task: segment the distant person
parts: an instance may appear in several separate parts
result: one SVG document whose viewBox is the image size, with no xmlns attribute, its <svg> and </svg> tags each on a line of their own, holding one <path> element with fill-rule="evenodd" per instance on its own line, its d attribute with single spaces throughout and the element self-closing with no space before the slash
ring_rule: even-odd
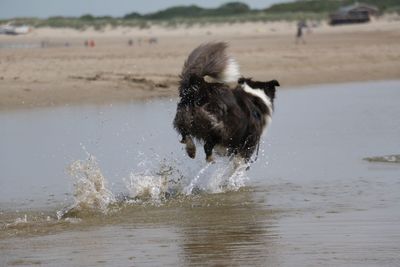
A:
<svg viewBox="0 0 400 267">
<path fill-rule="evenodd" d="M 133 45 L 133 40 L 131 39 L 128 41 L 128 45 L 131 46 Z"/>
<path fill-rule="evenodd" d="M 149 43 L 150 44 L 157 44 L 158 43 L 158 39 L 155 37 L 151 37 L 151 39 L 150 37 L 148 41 Z"/>
<path fill-rule="evenodd" d="M 45 40 L 41 41 L 41 48 L 46 48 L 47 46 L 47 41 L 43 41 Z"/>
<path fill-rule="evenodd" d="M 303 35 L 303 28 L 307 27 L 306 22 L 303 20 L 302 20 L 298 22 L 297 25 L 296 43 L 297 45 L 299 42 L 303 42 L 301 43 L 305 44 L 305 41 Z"/>
</svg>

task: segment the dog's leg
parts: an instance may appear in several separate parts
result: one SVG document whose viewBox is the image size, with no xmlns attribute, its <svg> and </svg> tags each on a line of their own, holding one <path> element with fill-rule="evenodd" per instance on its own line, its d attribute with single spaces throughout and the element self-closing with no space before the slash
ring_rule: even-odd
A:
<svg viewBox="0 0 400 267">
<path fill-rule="evenodd" d="M 214 162 L 214 159 L 212 155 L 212 151 L 215 145 L 215 142 L 208 140 L 210 141 L 206 141 L 204 146 L 204 150 L 206 155 L 206 161 L 209 162 Z"/>
<path fill-rule="evenodd" d="M 185 144 L 186 144 L 186 141 L 187 135 L 182 134 L 182 138 L 180 142 L 180 143 Z"/>
<path fill-rule="evenodd" d="M 186 144 L 186 151 L 189 157 L 191 158 L 195 158 L 196 152 L 196 147 L 194 143 L 192 138 L 189 136 L 184 136 L 181 142 Z"/>
</svg>

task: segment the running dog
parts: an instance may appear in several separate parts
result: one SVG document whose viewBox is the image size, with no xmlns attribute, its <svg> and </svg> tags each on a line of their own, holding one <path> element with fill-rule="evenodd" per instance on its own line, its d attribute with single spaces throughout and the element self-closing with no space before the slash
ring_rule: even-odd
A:
<svg viewBox="0 0 400 267">
<path fill-rule="evenodd" d="M 248 162 L 259 145 L 260 139 L 264 129 L 270 124 L 274 106 L 275 92 L 279 82 L 275 80 L 264 82 L 254 81 L 250 78 L 240 78 L 239 67 L 235 60 L 226 54 L 227 43 L 220 42 L 215 43 L 208 43 L 201 45 L 192 51 L 184 64 L 179 83 L 179 100 L 173 126 L 182 137 L 181 143 L 186 144 L 186 151 L 189 157 L 195 158 L 196 148 L 193 138 L 203 143 L 207 162 L 213 162 L 212 154 L 214 147 L 222 147 L 225 155 L 236 155 Z M 234 87 L 229 86 L 231 82 L 235 83 Z"/>
</svg>

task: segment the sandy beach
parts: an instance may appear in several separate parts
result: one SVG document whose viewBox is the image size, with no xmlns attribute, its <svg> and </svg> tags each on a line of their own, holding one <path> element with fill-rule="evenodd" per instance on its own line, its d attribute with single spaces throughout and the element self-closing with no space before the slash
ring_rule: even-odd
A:
<svg viewBox="0 0 400 267">
<path fill-rule="evenodd" d="M 147 29 L 129 28 L 108 28 L 102 31 L 87 30 L 79 31 L 68 29 L 34 29 L 30 34 L 18 36 L 0 35 L 0 110 L 50 106 L 58 106 L 82 104 L 105 104 L 157 97 L 173 97 L 177 95 L 177 87 L 178 75 L 185 59 L 190 51 L 201 43 L 209 41 L 227 41 L 230 45 L 230 53 L 238 60 L 243 75 L 262 80 L 275 79 L 279 80 L 283 88 L 293 87 L 303 85 L 357 81 L 400 79 L 400 22 L 381 19 L 367 24 L 331 27 L 325 24 L 321 24 L 305 32 L 305 44 L 295 44 L 296 23 L 286 22 L 227 24 L 171 28 L 156 26 Z M 85 47 L 84 42 L 89 39 L 95 40 L 95 47 Z M 148 44 L 149 38 L 156 38 L 158 43 Z M 128 45 L 129 39 L 133 40 L 133 46 Z"/>
</svg>

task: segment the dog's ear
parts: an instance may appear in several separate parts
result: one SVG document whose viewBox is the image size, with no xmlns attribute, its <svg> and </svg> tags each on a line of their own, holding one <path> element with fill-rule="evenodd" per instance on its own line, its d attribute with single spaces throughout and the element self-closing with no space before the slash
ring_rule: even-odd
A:
<svg viewBox="0 0 400 267">
<path fill-rule="evenodd" d="M 275 97 L 276 88 L 274 87 L 279 86 L 280 86 L 279 82 L 276 80 L 272 80 L 265 83 L 266 87 L 265 86 L 264 91 L 269 98 L 273 101 Z"/>
<path fill-rule="evenodd" d="M 267 83 L 271 84 L 273 86 L 280 86 L 279 82 L 276 80 L 272 80 Z"/>
<path fill-rule="evenodd" d="M 238 79 L 238 84 L 242 85 L 243 84 L 245 83 L 246 79 L 243 77 L 242 77 Z"/>
</svg>

